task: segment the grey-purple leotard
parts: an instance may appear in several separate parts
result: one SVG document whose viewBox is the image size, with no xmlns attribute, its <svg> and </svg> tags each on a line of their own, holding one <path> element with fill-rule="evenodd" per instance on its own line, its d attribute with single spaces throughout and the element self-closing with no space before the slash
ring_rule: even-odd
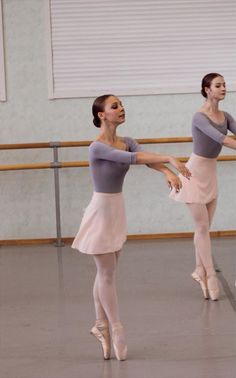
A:
<svg viewBox="0 0 236 378">
<path fill-rule="evenodd" d="M 224 139 L 227 134 L 228 130 L 229 130 L 236 135 L 236 122 L 231 115 L 224 111 L 225 118 L 223 123 L 218 124 L 212 121 L 208 116 L 201 112 L 197 112 L 193 117 L 192 124 L 193 148 L 193 152 L 197 155 L 208 158 L 216 158 L 219 154 L 222 148 Z"/>
<path fill-rule="evenodd" d="M 190 180 L 187 179 L 181 175 L 182 188 L 178 193 L 173 189 L 170 194 L 170 198 L 180 202 L 206 204 L 217 198 L 217 188 L 216 159 L 222 148 L 225 136 L 229 130 L 236 135 L 236 122 L 228 113 L 224 112 L 225 118 L 223 123 L 219 124 L 214 122 L 206 115 L 198 111 L 194 116 L 192 122 L 193 151 L 186 165 L 192 173 Z"/>
<path fill-rule="evenodd" d="M 90 168 L 95 192 L 106 193 L 117 193 L 121 192 L 125 176 L 131 164 L 136 164 L 136 152 L 143 150 L 140 145 L 133 139 L 129 137 L 124 137 L 124 141 L 127 147 L 126 151 L 121 150 L 99 141 L 92 142 L 89 148 L 89 156 Z"/>
</svg>

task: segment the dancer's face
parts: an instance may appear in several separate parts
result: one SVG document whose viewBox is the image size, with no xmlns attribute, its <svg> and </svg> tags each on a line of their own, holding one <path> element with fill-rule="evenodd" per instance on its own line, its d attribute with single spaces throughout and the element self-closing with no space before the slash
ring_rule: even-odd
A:
<svg viewBox="0 0 236 378">
<path fill-rule="evenodd" d="M 121 101 L 117 97 L 113 96 L 111 96 L 106 99 L 104 107 L 104 111 L 99 113 L 101 120 L 107 121 L 113 124 L 118 125 L 124 122 L 125 120 L 125 111 Z"/>
<path fill-rule="evenodd" d="M 219 100 L 217 101 L 222 100 L 225 98 L 226 92 L 226 85 L 223 77 L 219 76 L 218 76 L 212 80 L 210 87 L 205 89 L 207 94 L 207 98 L 212 99 Z"/>
</svg>

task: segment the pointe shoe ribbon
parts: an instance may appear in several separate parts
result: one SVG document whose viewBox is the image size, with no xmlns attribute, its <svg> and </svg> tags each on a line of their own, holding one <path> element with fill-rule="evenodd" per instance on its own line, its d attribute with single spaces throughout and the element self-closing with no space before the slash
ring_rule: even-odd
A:
<svg viewBox="0 0 236 378">
<path fill-rule="evenodd" d="M 99 329 L 96 325 L 91 329 L 90 333 L 97 338 L 97 339 L 101 344 L 102 347 L 104 360 L 108 360 L 110 359 L 111 351 L 111 346 L 109 329 L 108 327 L 101 329 Z"/>
<path fill-rule="evenodd" d="M 195 281 L 199 283 L 203 293 L 205 299 L 209 299 L 209 294 L 207 284 L 205 280 L 201 277 L 200 276 L 195 270 L 191 275 L 191 276 Z"/>
</svg>

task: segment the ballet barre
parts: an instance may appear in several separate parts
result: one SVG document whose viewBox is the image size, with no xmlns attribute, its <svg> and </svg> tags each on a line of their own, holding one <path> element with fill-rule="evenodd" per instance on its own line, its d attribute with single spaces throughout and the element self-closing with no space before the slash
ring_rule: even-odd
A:
<svg viewBox="0 0 236 378">
<path fill-rule="evenodd" d="M 6 144 L 0 144 L 0 150 L 13 150 L 36 149 L 52 149 L 53 153 L 53 162 L 47 162 L 23 164 L 10 164 L 0 165 L 0 171 L 30 170 L 54 169 L 54 188 L 55 200 L 56 222 L 56 239 L 55 246 L 60 247 L 64 245 L 62 241 L 61 230 L 60 200 L 60 188 L 59 169 L 63 168 L 88 167 L 90 162 L 86 161 L 79 161 L 63 162 L 59 161 L 58 150 L 59 148 L 76 147 L 88 147 L 92 141 L 67 141 L 63 142 L 54 142 L 32 143 Z M 136 139 L 139 144 L 154 144 L 177 143 L 187 143 L 192 142 L 192 137 L 172 137 L 170 138 L 152 138 Z M 217 158 L 217 161 L 236 161 L 236 155 L 222 155 Z M 188 157 L 178 157 L 179 161 L 186 162 Z M 236 139 L 236 137 L 232 138 Z"/>
</svg>

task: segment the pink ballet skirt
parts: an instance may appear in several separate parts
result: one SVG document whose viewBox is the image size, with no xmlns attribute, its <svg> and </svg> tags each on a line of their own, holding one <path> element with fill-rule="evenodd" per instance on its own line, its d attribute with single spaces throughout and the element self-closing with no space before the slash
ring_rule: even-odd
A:
<svg viewBox="0 0 236 378">
<path fill-rule="evenodd" d="M 110 253 L 121 250 L 122 247 L 127 237 L 127 229 L 125 211 L 124 201 L 122 193 L 102 193 L 94 192 L 91 201 L 86 209 L 78 232 L 72 244 L 72 248 L 76 249 L 83 253 L 90 254 L 101 254 Z"/>
<path fill-rule="evenodd" d="M 179 176 L 182 182 L 182 189 L 177 193 L 173 188 L 169 196 L 169 197 L 177 201 L 187 203 L 193 203 L 206 204 L 217 198 L 217 162 L 215 158 L 208 158 L 202 157 L 192 153 L 186 165 L 192 174 L 189 180 L 180 174 Z"/>
</svg>

